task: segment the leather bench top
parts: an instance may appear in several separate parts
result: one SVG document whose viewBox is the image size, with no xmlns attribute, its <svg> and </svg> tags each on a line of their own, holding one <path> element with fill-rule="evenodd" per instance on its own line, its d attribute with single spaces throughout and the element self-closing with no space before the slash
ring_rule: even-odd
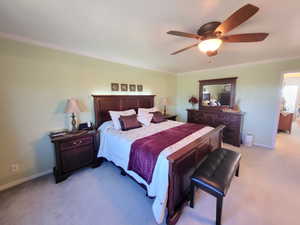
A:
<svg viewBox="0 0 300 225">
<path fill-rule="evenodd" d="M 221 148 L 210 153 L 209 153 L 207 157 L 195 172 L 192 177 L 192 181 L 200 185 L 204 186 L 210 190 L 222 196 L 225 196 L 230 185 L 232 179 L 238 166 L 239 166 L 239 162 L 241 157 L 240 153 L 234 151 Z"/>
</svg>

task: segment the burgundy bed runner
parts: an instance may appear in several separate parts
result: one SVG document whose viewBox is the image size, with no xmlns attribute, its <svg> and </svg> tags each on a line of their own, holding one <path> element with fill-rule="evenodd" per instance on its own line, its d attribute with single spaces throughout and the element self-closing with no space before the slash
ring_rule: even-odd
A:
<svg viewBox="0 0 300 225">
<path fill-rule="evenodd" d="M 132 170 L 141 176 L 149 184 L 151 183 L 152 179 L 153 172 L 156 164 L 157 159 L 160 153 L 166 148 L 174 144 L 182 139 L 203 128 L 204 125 L 195 124 L 191 123 L 186 123 L 154 134 L 137 140 L 131 145 L 131 149 L 128 166 L 128 170 Z"/>
</svg>

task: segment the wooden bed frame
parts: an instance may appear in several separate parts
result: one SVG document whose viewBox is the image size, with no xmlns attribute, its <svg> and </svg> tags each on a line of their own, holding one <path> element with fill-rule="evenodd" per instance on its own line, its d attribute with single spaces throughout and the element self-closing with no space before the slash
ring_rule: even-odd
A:
<svg viewBox="0 0 300 225">
<path fill-rule="evenodd" d="M 207 153 L 221 147 L 222 139 L 222 131 L 225 126 L 221 125 L 200 138 L 199 138 L 183 148 L 168 156 L 169 164 L 169 184 L 167 210 L 167 224 L 172 225 L 176 224 L 181 214 L 183 208 L 189 199 L 190 193 L 190 177 L 198 166 Z M 137 111 L 138 108 L 150 108 L 154 106 L 154 99 L 155 95 L 93 95 L 94 101 L 95 122 L 97 129 L 103 122 L 111 120 L 108 110 L 122 111 L 121 110 L 135 109 Z"/>
</svg>

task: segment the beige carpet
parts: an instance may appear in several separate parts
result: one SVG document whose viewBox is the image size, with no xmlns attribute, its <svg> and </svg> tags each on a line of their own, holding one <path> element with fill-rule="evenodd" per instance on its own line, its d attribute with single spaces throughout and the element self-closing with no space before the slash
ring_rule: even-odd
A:
<svg viewBox="0 0 300 225">
<path fill-rule="evenodd" d="M 109 163 L 105 163 L 98 169 L 85 169 L 75 174 L 63 183 L 55 184 L 51 175 L 45 176 L 0 193 L 0 225 L 113 225 L 117 224 L 132 225 L 146 225 L 155 224 L 151 209 L 152 200 L 147 198 L 144 191 L 129 178 L 120 176 L 119 170 Z M 232 148 L 241 152 L 243 156 L 239 178 L 234 179 L 228 194 L 224 200 L 223 213 L 223 225 L 299 225 L 300 200 L 300 128 L 295 124 L 292 135 L 281 133 L 278 136 L 277 150 L 268 150 L 260 148 Z M 213 225 L 215 218 L 215 199 L 207 194 L 198 191 L 194 209 L 186 208 L 180 220 L 177 225 Z"/>
</svg>

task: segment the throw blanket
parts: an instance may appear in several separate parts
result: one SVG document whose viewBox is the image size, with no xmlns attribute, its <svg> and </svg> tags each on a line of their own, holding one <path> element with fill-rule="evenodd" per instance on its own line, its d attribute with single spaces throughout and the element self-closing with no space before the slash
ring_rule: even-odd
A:
<svg viewBox="0 0 300 225">
<path fill-rule="evenodd" d="M 166 148 L 174 144 L 182 139 L 203 128 L 205 126 L 203 125 L 187 123 L 182 125 L 168 129 L 146 137 L 137 140 L 131 145 L 131 149 L 128 166 L 128 170 L 131 170 L 135 172 L 139 175 L 149 184 L 151 183 L 152 179 L 153 172 L 156 164 L 157 159 L 160 153 Z"/>
</svg>

